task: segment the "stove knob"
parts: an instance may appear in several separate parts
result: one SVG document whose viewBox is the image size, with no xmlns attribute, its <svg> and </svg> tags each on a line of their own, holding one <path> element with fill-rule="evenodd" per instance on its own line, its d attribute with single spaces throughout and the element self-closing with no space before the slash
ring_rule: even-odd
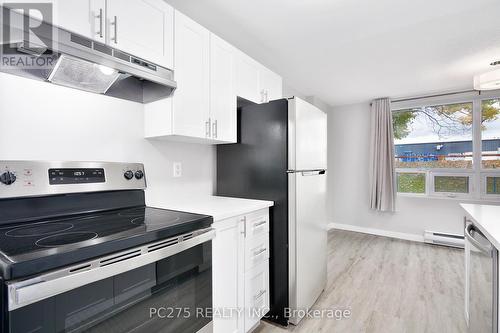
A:
<svg viewBox="0 0 500 333">
<path fill-rule="evenodd" d="M 124 177 L 128 180 L 130 180 L 134 177 L 134 173 L 130 170 L 129 170 L 124 173 Z"/>
<path fill-rule="evenodd" d="M 138 169 L 135 173 L 135 178 L 139 180 L 143 178 L 144 176 L 144 175 L 143 171 L 139 170 Z"/>
<path fill-rule="evenodd" d="M 0 175 L 0 183 L 7 185 L 9 185 L 13 184 L 16 180 L 16 175 L 11 172 L 7 171 Z"/>
</svg>

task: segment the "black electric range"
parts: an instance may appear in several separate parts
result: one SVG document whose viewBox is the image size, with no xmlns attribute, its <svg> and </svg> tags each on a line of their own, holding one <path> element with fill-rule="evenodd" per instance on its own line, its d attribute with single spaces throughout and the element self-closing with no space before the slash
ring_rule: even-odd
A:
<svg viewBox="0 0 500 333">
<path fill-rule="evenodd" d="M 41 327 L 43 332 L 80 331 L 94 331 L 125 332 L 136 330 L 140 332 L 171 331 L 183 330 L 197 332 L 212 322 L 209 316 L 202 318 L 186 317 L 167 322 L 160 317 L 151 319 L 150 309 L 156 305 L 182 306 L 188 308 L 210 307 L 212 298 L 211 285 L 211 239 L 215 236 L 211 226 L 213 219 L 209 216 L 145 206 L 145 177 L 143 164 L 126 163 L 0 161 L 0 278 L 2 282 L 1 295 L 1 332 L 28 332 Z M 26 322 L 25 317 L 34 318 Z"/>
</svg>

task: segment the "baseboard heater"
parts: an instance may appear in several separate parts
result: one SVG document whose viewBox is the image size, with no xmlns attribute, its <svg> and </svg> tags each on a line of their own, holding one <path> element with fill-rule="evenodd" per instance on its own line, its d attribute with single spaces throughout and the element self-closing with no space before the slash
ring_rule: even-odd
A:
<svg viewBox="0 0 500 333">
<path fill-rule="evenodd" d="M 424 242 L 426 243 L 444 246 L 459 248 L 464 248 L 464 236 L 460 235 L 445 233 L 430 231 L 424 231 Z"/>
</svg>

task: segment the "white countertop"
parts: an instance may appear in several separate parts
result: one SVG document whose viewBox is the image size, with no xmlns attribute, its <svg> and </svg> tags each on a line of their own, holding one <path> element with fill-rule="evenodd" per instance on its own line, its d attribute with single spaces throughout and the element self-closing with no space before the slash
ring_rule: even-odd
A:
<svg viewBox="0 0 500 333">
<path fill-rule="evenodd" d="M 461 203 L 461 207 L 467 212 L 468 217 L 472 219 L 474 223 L 479 229 L 494 246 L 498 249 L 500 249 L 500 206 L 496 205 L 468 204 Z"/>
<path fill-rule="evenodd" d="M 160 208 L 176 210 L 213 216 L 214 222 L 245 214 L 270 207 L 274 205 L 273 201 L 256 200 L 216 196 L 197 196 L 193 197 L 188 197 L 167 199 L 160 204 L 152 204 L 151 206 Z"/>
</svg>

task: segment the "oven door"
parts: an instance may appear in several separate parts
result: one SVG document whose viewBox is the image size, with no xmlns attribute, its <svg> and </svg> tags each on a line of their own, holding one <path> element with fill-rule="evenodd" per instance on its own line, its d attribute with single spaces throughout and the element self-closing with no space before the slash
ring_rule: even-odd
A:
<svg viewBox="0 0 500 333">
<path fill-rule="evenodd" d="M 184 235 L 115 254 L 46 274 L 27 280 L 7 283 L 8 297 L 8 328 L 11 333 L 32 332 L 103 332 L 107 333 L 130 332 L 200 332 L 211 331 L 212 284 L 212 247 L 211 240 L 214 236 L 213 229 L 207 229 L 194 234 Z"/>
</svg>

